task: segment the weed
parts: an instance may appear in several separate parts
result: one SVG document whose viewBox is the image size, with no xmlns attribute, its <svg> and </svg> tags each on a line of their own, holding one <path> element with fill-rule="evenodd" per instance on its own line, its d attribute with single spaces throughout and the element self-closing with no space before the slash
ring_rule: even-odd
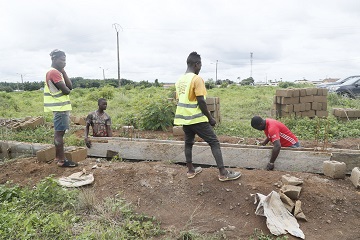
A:
<svg viewBox="0 0 360 240">
<path fill-rule="evenodd" d="M 267 235 L 262 232 L 263 231 L 259 229 L 255 229 L 253 235 L 248 239 L 251 240 L 287 240 L 288 238 L 287 236 L 275 237 L 272 235 Z"/>
</svg>

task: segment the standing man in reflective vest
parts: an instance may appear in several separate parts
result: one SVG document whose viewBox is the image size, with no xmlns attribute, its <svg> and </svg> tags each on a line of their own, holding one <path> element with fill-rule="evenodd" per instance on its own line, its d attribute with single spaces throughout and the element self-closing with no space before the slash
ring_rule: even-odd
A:
<svg viewBox="0 0 360 240">
<path fill-rule="evenodd" d="M 72 109 L 70 101 L 69 95 L 72 89 L 72 83 L 66 73 L 64 69 L 66 65 L 66 56 L 64 52 L 56 49 L 50 53 L 51 58 L 52 62 L 51 68 L 46 74 L 46 78 L 44 86 L 44 112 L 53 112 L 54 132 L 54 143 L 56 150 L 56 159 L 58 166 L 63 167 L 76 167 L 78 164 L 69 160 L 65 159 L 64 148 L 64 137 L 65 131 L 69 129 L 70 120 L 69 115 Z"/>
<path fill-rule="evenodd" d="M 219 175 L 218 179 L 221 181 L 226 181 L 238 179 L 242 174 L 239 172 L 233 172 L 225 169 L 219 142 L 216 135 L 211 127 L 216 125 L 216 120 L 211 115 L 207 108 L 207 105 L 205 100 L 207 92 L 205 87 L 204 80 L 198 75 L 202 66 L 200 55 L 196 52 L 191 52 L 187 59 L 187 69 L 184 75 L 183 74 L 175 84 L 178 101 L 174 122 L 175 125 L 182 125 L 185 135 L 185 152 L 186 164 L 188 169 L 187 176 L 189 179 L 193 178 L 202 171 L 202 167 L 194 167 L 192 161 L 192 148 L 195 141 L 195 134 L 206 141 L 210 145 L 212 153 L 215 159 L 219 171 Z"/>
</svg>

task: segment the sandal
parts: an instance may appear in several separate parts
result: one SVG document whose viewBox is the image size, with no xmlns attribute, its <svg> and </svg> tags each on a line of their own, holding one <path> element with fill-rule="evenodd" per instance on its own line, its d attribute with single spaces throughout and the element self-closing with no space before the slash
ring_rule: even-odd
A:
<svg viewBox="0 0 360 240">
<path fill-rule="evenodd" d="M 195 170 L 195 172 L 191 173 L 188 172 L 187 174 L 187 178 L 190 179 L 194 178 L 196 175 L 202 172 L 202 168 L 201 167 L 197 167 L 193 170 Z"/>
<path fill-rule="evenodd" d="M 241 174 L 240 172 L 234 172 L 227 170 L 227 174 L 224 176 L 219 176 L 219 181 L 226 181 L 235 180 L 239 178 L 240 178 Z"/>
<path fill-rule="evenodd" d="M 58 163 L 57 163 L 59 167 L 77 167 L 78 165 L 79 164 L 70 160 L 65 159 L 64 161 L 58 161 Z"/>
</svg>

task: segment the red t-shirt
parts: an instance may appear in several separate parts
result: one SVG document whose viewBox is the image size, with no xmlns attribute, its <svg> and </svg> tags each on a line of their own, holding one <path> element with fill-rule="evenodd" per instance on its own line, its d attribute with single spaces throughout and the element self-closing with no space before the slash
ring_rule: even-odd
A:
<svg viewBox="0 0 360 240">
<path fill-rule="evenodd" d="M 266 127 L 264 131 L 268 139 L 272 142 L 277 141 L 275 140 L 280 140 L 281 146 L 284 147 L 289 147 L 298 142 L 298 140 L 296 136 L 282 123 L 276 120 L 272 119 L 266 119 Z"/>
<path fill-rule="evenodd" d="M 46 75 L 46 81 L 49 87 L 50 87 L 49 85 L 49 81 L 53 82 L 54 84 L 60 82 L 60 81 L 64 81 L 63 76 L 61 72 L 54 68 L 53 68 L 47 72 Z"/>
</svg>

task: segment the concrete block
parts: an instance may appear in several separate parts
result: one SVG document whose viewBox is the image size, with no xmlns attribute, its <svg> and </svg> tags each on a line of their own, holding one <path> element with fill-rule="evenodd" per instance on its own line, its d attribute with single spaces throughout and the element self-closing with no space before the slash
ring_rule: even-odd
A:
<svg viewBox="0 0 360 240">
<path fill-rule="evenodd" d="M 292 113 L 294 110 L 294 105 L 290 104 L 285 104 L 287 105 L 281 105 L 281 110 L 288 113 Z"/>
<path fill-rule="evenodd" d="M 356 188 L 360 188 L 360 169 L 359 167 L 355 167 L 355 169 L 354 167 L 351 173 L 350 179 L 352 183 L 353 183 Z"/>
<path fill-rule="evenodd" d="M 173 126 L 173 135 L 176 136 L 184 136 L 184 134 L 183 127 L 181 126 Z"/>
<path fill-rule="evenodd" d="M 315 115 L 319 117 L 328 117 L 328 112 L 326 111 L 317 110 L 316 112 L 315 110 Z"/>
<path fill-rule="evenodd" d="M 65 151 L 65 158 L 75 162 L 78 162 L 86 159 L 87 157 L 87 148 L 83 147 L 78 147 L 76 148 L 71 150 Z"/>
<path fill-rule="evenodd" d="M 322 104 L 318 102 L 312 102 L 311 105 L 311 109 L 314 110 L 321 110 Z"/>
<path fill-rule="evenodd" d="M 321 110 L 326 111 L 327 111 L 327 104 L 328 103 L 324 102 L 320 104 L 322 105 Z"/>
<path fill-rule="evenodd" d="M 295 104 L 299 103 L 299 98 L 297 97 L 278 97 L 280 98 L 280 102 L 277 103 L 284 104 Z"/>
<path fill-rule="evenodd" d="M 299 89 L 300 93 L 300 97 L 302 97 L 306 96 L 306 90 L 304 87 L 303 89 Z"/>
<path fill-rule="evenodd" d="M 298 89 L 293 89 L 293 97 L 299 97 L 300 95 L 300 90 Z"/>
<path fill-rule="evenodd" d="M 48 162 L 54 159 L 55 159 L 56 155 L 56 150 L 55 146 L 50 146 L 50 147 L 39 150 L 36 152 L 36 156 L 39 162 Z"/>
<path fill-rule="evenodd" d="M 307 96 L 316 95 L 318 90 L 316 89 L 318 88 L 306 88 L 306 94 Z"/>
<path fill-rule="evenodd" d="M 277 89 L 276 92 L 276 96 L 287 97 L 293 97 L 293 89 Z"/>
<path fill-rule="evenodd" d="M 280 198 L 284 205 L 290 213 L 292 213 L 294 209 L 295 205 L 295 204 L 292 199 L 291 199 L 283 193 L 281 192 L 279 193 L 280 197 Z"/>
<path fill-rule="evenodd" d="M 346 174 L 346 165 L 344 162 L 332 161 L 324 161 L 323 164 L 323 171 L 325 176 L 328 176 L 332 178 L 337 179 L 341 178 L 344 179 Z"/>
<path fill-rule="evenodd" d="M 293 111 L 296 112 L 301 112 L 301 108 L 303 104 L 294 104 L 293 107 Z"/>
<path fill-rule="evenodd" d="M 220 101 L 219 97 L 207 97 L 206 99 L 206 103 L 209 104 L 219 104 L 220 102 Z"/>
<path fill-rule="evenodd" d="M 327 102 L 327 97 L 325 96 L 314 96 L 314 102 Z"/>
<path fill-rule="evenodd" d="M 291 185 L 295 186 L 300 185 L 303 183 L 303 180 L 294 176 L 289 175 L 291 174 L 287 174 L 282 176 L 281 180 L 284 185 Z"/>
<path fill-rule="evenodd" d="M 309 103 L 313 102 L 314 95 L 313 97 L 313 95 L 309 95 L 309 96 L 300 97 L 299 99 L 300 103 Z"/>
<path fill-rule="evenodd" d="M 305 215 L 302 210 L 301 206 L 301 202 L 302 201 L 298 200 L 295 202 L 295 206 L 294 213 L 295 218 L 307 221 L 307 219 Z"/>
<path fill-rule="evenodd" d="M 295 200 L 299 199 L 299 196 L 301 191 L 301 187 L 297 186 L 289 185 L 283 185 L 280 190 L 283 193 L 291 199 Z"/>
</svg>

